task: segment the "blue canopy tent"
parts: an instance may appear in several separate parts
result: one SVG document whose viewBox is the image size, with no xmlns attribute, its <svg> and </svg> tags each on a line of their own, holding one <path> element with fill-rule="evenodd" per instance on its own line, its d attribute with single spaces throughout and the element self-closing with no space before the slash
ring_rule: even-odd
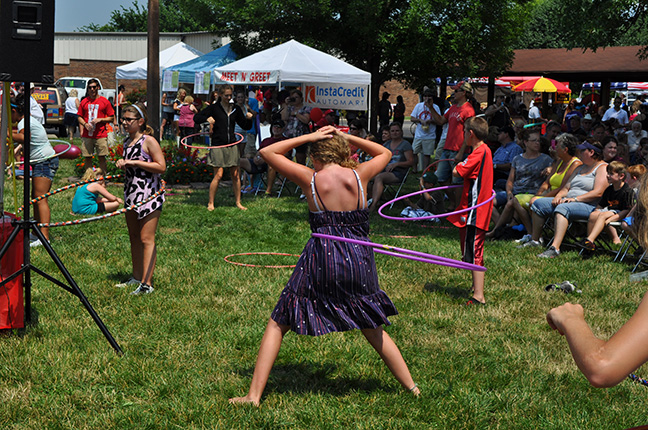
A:
<svg viewBox="0 0 648 430">
<path fill-rule="evenodd" d="M 164 70 L 179 71 L 179 82 L 190 83 L 194 83 L 195 73 L 198 72 L 211 72 L 215 67 L 219 67 L 236 61 L 237 56 L 231 48 L 229 43 L 215 50 L 194 59 L 167 68 Z"/>
</svg>

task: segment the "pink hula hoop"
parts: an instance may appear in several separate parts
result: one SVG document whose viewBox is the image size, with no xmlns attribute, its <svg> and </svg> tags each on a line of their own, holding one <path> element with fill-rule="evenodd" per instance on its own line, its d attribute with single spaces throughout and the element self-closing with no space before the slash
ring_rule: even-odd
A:
<svg viewBox="0 0 648 430">
<path fill-rule="evenodd" d="M 268 255 L 289 256 L 300 257 L 300 255 L 286 253 L 266 252 L 247 252 L 249 253 L 244 253 L 232 254 L 228 255 L 223 259 L 227 262 L 234 265 L 248 267 L 274 268 L 293 268 L 297 265 L 259 265 L 230 261 L 229 259 L 230 257 L 250 255 Z"/>
<path fill-rule="evenodd" d="M 406 249 L 394 247 L 387 245 L 343 237 L 317 233 L 311 233 L 312 237 L 324 239 L 336 240 L 349 243 L 372 247 L 374 251 L 383 254 L 421 262 L 468 270 L 485 272 L 487 270 L 485 267 L 473 264 L 434 255 Z"/>
<path fill-rule="evenodd" d="M 378 212 L 381 217 L 392 220 L 412 221 L 419 220 L 424 220 L 436 218 L 440 218 L 463 213 L 470 211 L 489 203 L 495 198 L 496 193 L 493 189 L 493 193 L 491 197 L 483 202 L 467 208 L 442 214 L 411 218 L 405 217 L 395 217 L 386 215 L 382 212 L 385 207 L 396 202 L 410 197 L 428 192 L 453 188 L 462 187 L 464 185 L 452 185 L 448 186 L 445 186 L 422 190 L 405 195 L 392 200 L 384 204 L 379 208 Z"/>
<path fill-rule="evenodd" d="M 233 133 L 241 137 L 238 141 L 229 144 L 217 146 L 197 146 L 186 144 L 186 140 L 191 137 L 198 136 L 210 135 L 212 133 L 206 132 L 200 132 L 202 133 L 197 133 L 187 136 L 180 140 L 180 143 L 186 147 L 196 149 L 216 149 L 229 147 L 234 146 L 243 141 L 244 137 L 241 133 Z"/>
</svg>

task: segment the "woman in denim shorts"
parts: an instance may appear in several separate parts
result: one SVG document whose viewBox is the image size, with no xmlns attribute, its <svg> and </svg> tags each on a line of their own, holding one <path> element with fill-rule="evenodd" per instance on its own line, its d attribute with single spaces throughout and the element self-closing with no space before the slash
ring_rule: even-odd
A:
<svg viewBox="0 0 648 430">
<path fill-rule="evenodd" d="M 554 214 L 554 238 L 550 247 L 538 256 L 544 258 L 553 258 L 560 255 L 560 247 L 566 234 L 570 221 L 579 219 L 587 220 L 597 204 L 608 185 L 606 168 L 607 164 L 602 159 L 603 147 L 599 141 L 585 142 L 576 147 L 580 152 L 579 157 L 584 163 L 577 168 L 568 182 L 553 198 L 545 197 L 535 200 L 531 207 L 534 226 L 542 226 L 545 219 Z M 535 231 L 534 236 L 539 232 Z"/>
<path fill-rule="evenodd" d="M 59 161 L 52 146 L 47 138 L 47 134 L 42 124 L 32 116 L 30 119 L 30 159 L 37 162 L 31 165 L 32 189 L 32 199 L 45 194 L 50 191 L 54 176 L 59 166 Z M 24 141 L 24 96 L 22 94 L 11 98 L 11 107 L 12 123 L 18 123 L 17 131 L 13 131 L 13 139 L 21 148 Z M 40 223 L 50 223 L 50 209 L 48 204 L 47 197 L 35 203 L 34 208 L 34 217 Z M 48 228 L 42 228 L 41 230 L 46 239 L 49 240 L 49 232 Z M 37 239 L 36 239 L 30 243 L 30 246 L 39 246 L 43 244 Z"/>
</svg>

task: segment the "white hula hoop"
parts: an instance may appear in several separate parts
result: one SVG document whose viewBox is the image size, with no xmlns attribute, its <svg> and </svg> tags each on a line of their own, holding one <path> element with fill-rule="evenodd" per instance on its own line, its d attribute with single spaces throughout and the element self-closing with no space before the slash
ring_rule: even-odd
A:
<svg viewBox="0 0 648 430">
<path fill-rule="evenodd" d="M 67 152 L 71 149 L 72 145 L 72 143 L 68 141 L 68 142 L 60 140 L 49 140 L 50 144 L 52 142 L 57 142 L 63 144 L 67 144 L 68 146 L 66 149 L 59 153 L 56 153 L 56 152 L 52 155 L 39 159 L 34 160 L 30 160 L 30 165 L 38 164 L 39 163 L 59 156 Z M 24 161 L 15 161 L 14 164 L 19 165 L 25 164 L 24 163 Z"/>
</svg>

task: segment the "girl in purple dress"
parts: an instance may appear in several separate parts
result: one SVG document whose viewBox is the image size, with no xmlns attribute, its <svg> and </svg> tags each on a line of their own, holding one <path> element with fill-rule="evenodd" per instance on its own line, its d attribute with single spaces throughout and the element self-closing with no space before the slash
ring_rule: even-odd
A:
<svg viewBox="0 0 648 430">
<path fill-rule="evenodd" d="M 120 119 L 130 137 L 124 142 L 123 159 L 117 160 L 116 166 L 125 171 L 124 198 L 126 207 L 147 199 L 160 190 L 162 185 L 160 175 L 167 169 L 163 153 L 159 144 L 152 136 L 154 131 L 147 125 L 146 108 L 140 104 L 133 104 L 122 109 L 122 115 Z M 156 260 L 156 253 L 155 236 L 165 194 L 161 194 L 147 203 L 126 212 L 126 221 L 128 228 L 131 247 L 132 267 L 132 275 L 130 279 L 116 286 L 125 287 L 131 285 L 138 285 L 131 294 L 147 294 L 153 292 L 152 278 Z"/>
<path fill-rule="evenodd" d="M 316 336 L 328 333 L 359 329 L 374 348 L 403 387 L 418 396 L 419 391 L 397 346 L 383 329 L 382 325 L 389 325 L 388 316 L 397 314 L 395 306 L 379 286 L 372 248 L 329 239 L 311 238 L 306 245 L 294 271 L 276 305 L 263 337 L 250 389 L 247 396 L 229 399 L 231 403 L 251 403 L 258 406 L 272 367 L 279 351 L 283 337 L 288 330 L 301 334 Z M 369 225 L 365 190 L 370 179 L 383 170 L 391 158 L 391 152 L 386 148 L 373 142 L 353 136 L 341 134 L 333 126 L 326 126 L 313 133 L 282 141 L 260 150 L 260 154 L 268 164 L 306 192 L 309 209 L 309 221 L 313 232 L 368 241 Z M 311 155 L 314 169 L 292 162 L 283 155 L 295 147 L 312 142 Z M 371 160 L 359 165 L 349 158 L 349 143 L 372 156 Z"/>
</svg>

